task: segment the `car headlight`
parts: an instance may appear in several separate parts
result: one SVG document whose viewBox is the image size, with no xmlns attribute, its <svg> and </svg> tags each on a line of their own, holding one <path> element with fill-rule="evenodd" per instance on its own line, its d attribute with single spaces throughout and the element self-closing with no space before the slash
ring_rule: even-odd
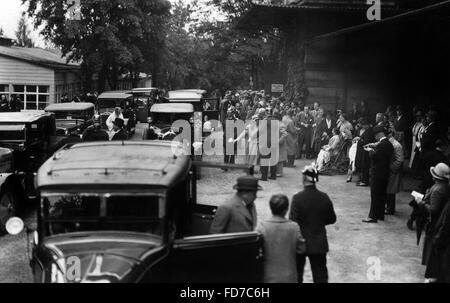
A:
<svg viewBox="0 0 450 303">
<path fill-rule="evenodd" d="M 194 119 L 192 116 L 189 121 L 191 124 L 194 124 Z"/>
</svg>

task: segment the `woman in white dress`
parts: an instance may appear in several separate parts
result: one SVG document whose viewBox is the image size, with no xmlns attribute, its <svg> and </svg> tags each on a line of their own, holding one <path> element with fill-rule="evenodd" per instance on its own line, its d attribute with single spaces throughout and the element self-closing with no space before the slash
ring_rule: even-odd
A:
<svg viewBox="0 0 450 303">
<path fill-rule="evenodd" d="M 245 131 L 240 134 L 234 141 L 234 143 L 241 141 L 243 139 L 247 139 L 246 146 L 245 165 L 253 165 L 256 169 L 258 157 L 258 125 L 259 117 L 260 116 L 256 115 L 252 117 L 252 122 L 246 127 Z"/>
<path fill-rule="evenodd" d="M 316 165 L 317 169 L 320 173 L 324 168 L 327 163 L 331 160 L 331 156 L 337 154 L 340 141 L 340 135 L 339 137 L 340 132 L 337 128 L 333 128 L 333 136 L 329 141 L 328 145 L 323 146 L 320 152 L 316 161 Z"/>
</svg>

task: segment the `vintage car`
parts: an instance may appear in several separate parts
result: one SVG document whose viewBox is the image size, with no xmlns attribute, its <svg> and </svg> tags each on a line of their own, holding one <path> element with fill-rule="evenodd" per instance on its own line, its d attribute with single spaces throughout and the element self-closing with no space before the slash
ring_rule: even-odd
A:
<svg viewBox="0 0 450 303">
<path fill-rule="evenodd" d="M 56 132 L 58 136 L 80 136 L 86 128 L 94 124 L 95 114 L 95 108 L 94 104 L 90 103 L 67 103 L 53 104 L 48 106 L 45 110 L 47 112 L 54 113 L 56 120 Z"/>
<path fill-rule="evenodd" d="M 173 139 L 180 133 L 180 129 L 173 127 L 174 122 L 181 120 L 189 122 L 191 129 L 191 135 L 194 128 L 194 109 L 193 105 L 185 103 L 169 104 L 171 103 L 162 103 L 160 104 L 154 104 L 151 109 L 151 114 L 149 118 L 149 128 L 144 130 L 143 136 L 143 140 L 155 140 L 155 139 L 168 141 Z M 156 133 L 157 139 L 155 136 Z"/>
<path fill-rule="evenodd" d="M 220 101 L 216 98 L 206 98 L 206 90 L 190 89 L 183 90 L 179 90 L 173 91 L 168 92 L 168 99 L 170 103 L 189 103 L 193 105 L 195 112 L 202 114 L 197 116 L 203 120 L 206 115 L 209 120 L 219 120 L 219 105 Z"/>
<path fill-rule="evenodd" d="M 150 110 L 153 104 L 160 103 L 164 102 L 163 93 L 160 89 L 156 88 L 135 88 L 127 93 L 133 95 L 133 101 L 137 106 L 137 120 L 142 123 L 149 123 L 148 119 L 150 116 Z"/>
<path fill-rule="evenodd" d="M 106 122 L 108 118 L 114 111 L 118 107 L 122 109 L 122 113 L 124 117 L 125 123 L 125 128 L 130 136 L 136 132 L 137 116 L 137 105 L 133 101 L 133 96 L 126 91 L 111 91 L 102 93 L 98 98 L 97 104 L 98 119 L 103 129 L 107 129 Z"/>
<path fill-rule="evenodd" d="M 35 282 L 60 283 L 118 282 L 139 283 L 195 283 L 199 282 L 218 283 L 260 282 L 262 277 L 263 238 L 256 232 L 229 234 L 208 234 L 217 207 L 197 204 L 196 165 L 208 165 L 192 162 L 190 157 L 180 155 L 176 147 L 170 142 L 142 142 L 111 142 L 78 144 L 61 150 L 40 168 L 36 181 L 40 196 L 37 231 L 27 230 L 32 239 L 31 264 Z M 14 234 L 20 233 L 24 225 L 20 219 L 13 218 L 8 221 L 9 233 Z M 235 165 L 234 168 L 252 172 L 249 167 Z"/>
<path fill-rule="evenodd" d="M 51 155 L 53 151 L 62 147 L 64 138 L 56 137 L 55 117 L 51 114 L 40 111 L 31 112 L 11 113 L 0 113 L 0 222 L 0 232 L 4 231 L 5 224 L 9 218 L 20 214 L 29 201 L 36 197 L 37 194 L 34 185 L 34 174 L 38 169 Z"/>
</svg>

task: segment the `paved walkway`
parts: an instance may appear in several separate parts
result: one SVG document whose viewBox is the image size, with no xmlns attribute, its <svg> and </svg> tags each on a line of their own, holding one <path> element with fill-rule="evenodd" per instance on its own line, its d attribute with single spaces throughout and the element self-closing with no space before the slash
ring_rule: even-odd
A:
<svg viewBox="0 0 450 303">
<path fill-rule="evenodd" d="M 321 176 L 318 188 L 327 193 L 333 201 L 338 220 L 336 224 L 328 227 L 330 250 L 328 257 L 328 264 L 331 283 L 372 283 L 376 282 L 389 283 L 419 283 L 423 282 L 424 267 L 420 266 L 421 248 L 417 246 L 415 233 L 408 230 L 406 226 L 406 222 L 411 210 L 408 204 L 410 196 L 407 192 L 401 193 L 398 197 L 397 215 L 387 217 L 385 222 L 381 222 L 377 224 L 366 224 L 361 221 L 367 217 L 370 205 L 370 188 L 355 187 L 355 183 L 346 184 L 346 176 Z M 264 190 L 258 193 L 258 198 L 256 202 L 259 220 L 263 220 L 271 215 L 268 202 L 273 194 L 284 193 L 291 199 L 294 194 L 302 189 L 301 180 L 301 169 L 311 161 L 297 161 L 295 169 L 285 169 L 285 176 L 274 181 L 260 182 Z M 217 205 L 233 193 L 232 186 L 241 172 L 219 173 L 215 172 L 215 180 L 211 178 L 202 180 L 199 192 L 199 197 L 202 203 Z M 375 262 L 380 261 L 380 281 L 369 280 L 367 274 L 372 263 L 368 265 L 368 261 Z M 305 282 L 313 282 L 309 268 L 305 274 Z"/>
</svg>

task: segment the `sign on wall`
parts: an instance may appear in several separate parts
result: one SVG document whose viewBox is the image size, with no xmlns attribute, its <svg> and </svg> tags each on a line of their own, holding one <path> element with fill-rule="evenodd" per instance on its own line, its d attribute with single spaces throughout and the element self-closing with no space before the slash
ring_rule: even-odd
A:
<svg viewBox="0 0 450 303">
<path fill-rule="evenodd" d="M 272 88 L 271 89 L 272 93 L 283 93 L 284 91 L 284 85 L 282 84 L 272 84 Z"/>
</svg>

